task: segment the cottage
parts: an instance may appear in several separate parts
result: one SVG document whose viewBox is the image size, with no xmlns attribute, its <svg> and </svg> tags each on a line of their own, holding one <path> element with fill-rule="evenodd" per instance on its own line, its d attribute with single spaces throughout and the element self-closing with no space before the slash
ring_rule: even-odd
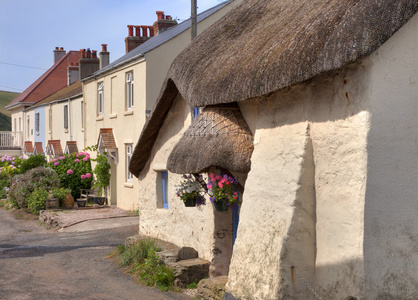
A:
<svg viewBox="0 0 418 300">
<path fill-rule="evenodd" d="M 417 121 L 417 53 L 418 1 L 331 0 L 273 1 L 248 0 L 238 6 L 196 39 L 173 62 L 153 112 L 141 133 L 130 164 L 130 170 L 140 180 L 140 232 L 197 249 L 200 256 L 212 261 L 212 276 L 228 273 L 225 299 L 342 299 L 351 296 L 361 299 L 417 299 L 418 295 L 416 280 L 418 261 L 417 179 L 418 174 Z M 201 210 L 185 208 L 175 195 L 175 186 L 185 172 L 204 173 L 225 168 L 239 179 L 244 188 L 241 198 L 237 236 L 232 249 L 233 218 L 230 213 L 216 212 L 208 205 Z M 227 121 L 234 124 L 233 130 L 217 128 L 216 124 Z M 204 107 L 203 112 L 193 120 L 191 110 L 195 107 Z M 169 198 L 163 199 L 165 189 Z"/>
</svg>

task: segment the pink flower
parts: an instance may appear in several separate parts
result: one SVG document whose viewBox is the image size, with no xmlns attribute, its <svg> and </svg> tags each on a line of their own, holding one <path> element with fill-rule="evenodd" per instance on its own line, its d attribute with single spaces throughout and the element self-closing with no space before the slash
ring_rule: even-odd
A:
<svg viewBox="0 0 418 300">
<path fill-rule="evenodd" d="M 216 175 L 215 179 L 216 177 L 216 181 L 217 179 L 218 181 L 222 180 L 222 177 L 220 175 Z"/>
<path fill-rule="evenodd" d="M 86 175 L 86 178 L 91 178 L 91 173 L 86 173 L 85 177 Z"/>
<path fill-rule="evenodd" d="M 13 161 L 10 163 L 13 165 L 16 163 Z"/>
<path fill-rule="evenodd" d="M 61 160 L 64 160 L 64 157 L 62 156 L 58 158 Z"/>
<path fill-rule="evenodd" d="M 55 161 L 54 166 L 58 166 L 59 164 L 60 163 L 56 162 Z"/>
<path fill-rule="evenodd" d="M 77 153 L 76 156 L 77 157 L 80 155 Z"/>
<path fill-rule="evenodd" d="M 219 188 L 223 188 L 223 186 L 222 182 L 219 182 L 218 184 Z"/>
<path fill-rule="evenodd" d="M 230 182 L 228 181 L 227 180 L 226 185 L 230 185 Z"/>
<path fill-rule="evenodd" d="M 81 179 L 86 179 L 86 175 L 81 175 Z"/>
<path fill-rule="evenodd" d="M 56 159 L 51 160 L 54 162 L 55 162 L 58 160 Z"/>
<path fill-rule="evenodd" d="M 82 160 L 87 162 L 89 158 L 88 156 L 87 156 L 83 158 L 84 159 Z"/>
<path fill-rule="evenodd" d="M 210 176 L 212 178 L 215 176 L 214 173 L 211 173 Z"/>
<path fill-rule="evenodd" d="M 84 155 L 85 153 L 81 151 L 77 154 L 80 155 Z"/>
<path fill-rule="evenodd" d="M 67 174 L 69 175 L 73 174 L 73 170 L 69 169 L 68 171 L 67 169 Z"/>
<path fill-rule="evenodd" d="M 207 187 L 208 189 L 212 189 L 212 184 L 208 184 Z"/>
<path fill-rule="evenodd" d="M 79 159 L 75 159 L 76 164 L 78 161 L 79 163 Z"/>
</svg>

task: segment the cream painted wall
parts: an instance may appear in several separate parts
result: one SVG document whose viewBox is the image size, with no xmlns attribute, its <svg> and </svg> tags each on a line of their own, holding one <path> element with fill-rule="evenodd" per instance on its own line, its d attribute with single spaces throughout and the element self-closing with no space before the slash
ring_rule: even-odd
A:
<svg viewBox="0 0 418 300">
<path fill-rule="evenodd" d="M 62 149 L 65 152 L 66 141 L 76 141 L 78 149 L 81 150 L 85 147 L 84 142 L 84 132 L 82 126 L 82 111 L 81 104 L 83 100 L 83 97 L 79 97 L 68 101 L 61 101 L 52 103 L 46 107 L 45 114 L 46 125 L 47 135 L 47 140 L 60 140 Z M 64 106 L 68 106 L 69 121 L 68 122 L 68 129 L 64 129 Z M 51 124 L 49 123 L 51 119 Z"/>
<path fill-rule="evenodd" d="M 151 110 L 154 108 L 155 102 L 160 92 L 163 83 L 169 68 L 172 62 L 175 58 L 191 41 L 191 30 L 189 28 L 174 38 L 146 54 L 147 65 L 146 92 L 146 109 Z M 232 9 L 241 3 L 244 0 L 235 0 L 215 13 L 198 23 L 197 30 L 198 34 L 199 34 L 208 28 Z"/>
<path fill-rule="evenodd" d="M 211 204 L 203 206 L 199 209 L 195 207 L 190 208 L 186 208 L 182 200 L 176 196 L 175 185 L 180 183 L 182 179 L 182 175 L 175 174 L 168 172 L 169 194 L 169 209 L 157 208 L 157 202 L 160 197 L 159 171 L 166 170 L 166 165 L 169 154 L 174 146 L 191 123 L 191 109 L 179 95 L 175 101 L 169 113 L 157 139 L 152 151 L 151 158 L 142 172 L 139 177 L 139 186 L 140 224 L 139 229 L 140 233 L 171 242 L 179 246 L 186 246 L 195 248 L 198 252 L 200 257 L 209 260 L 213 257 L 212 249 L 214 245 L 214 234 L 213 209 Z"/>
<path fill-rule="evenodd" d="M 118 207 L 128 210 L 134 210 L 138 208 L 138 196 L 139 192 L 137 179 L 127 182 L 126 177 L 126 155 L 125 148 L 126 144 L 132 144 L 134 148 L 139 137 L 142 127 L 145 122 L 145 79 L 146 65 L 143 59 L 130 65 L 118 69 L 114 72 L 108 73 L 103 77 L 96 80 L 90 80 L 84 83 L 83 88 L 85 100 L 85 146 L 97 145 L 100 128 L 112 128 L 115 139 L 118 149 L 118 164 L 111 160 L 112 173 L 111 180 L 111 189 L 108 194 L 112 203 L 116 203 Z M 125 101 L 125 87 L 126 73 L 133 72 L 134 76 L 134 110 L 126 110 Z M 98 82 L 104 82 L 104 113 L 100 116 L 97 115 Z M 91 158 L 95 157 L 94 153 Z"/>
</svg>

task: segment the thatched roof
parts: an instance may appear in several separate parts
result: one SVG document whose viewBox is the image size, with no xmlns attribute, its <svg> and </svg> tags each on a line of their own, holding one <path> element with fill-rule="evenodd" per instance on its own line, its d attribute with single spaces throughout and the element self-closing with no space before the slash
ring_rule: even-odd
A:
<svg viewBox="0 0 418 300">
<path fill-rule="evenodd" d="M 323 73 L 338 69 L 372 53 L 386 41 L 418 11 L 418 0 L 282 0 L 278 1 L 264 0 L 244 0 L 242 3 L 201 34 L 175 59 L 168 72 L 167 77 L 150 119 L 145 125 L 137 144 L 130 165 L 130 172 L 137 177 L 149 158 L 155 141 L 173 100 L 179 92 L 191 106 L 203 106 L 237 102 L 268 94 L 287 87 L 306 81 Z"/>
<path fill-rule="evenodd" d="M 175 82 L 180 93 L 193 106 L 198 106 L 241 101 L 270 93 L 307 80 L 325 72 L 337 69 L 373 52 L 389 38 L 418 11 L 418 0 L 288 0 L 273 1 L 269 0 L 246 0 L 194 40 L 174 61 L 167 76 Z"/>
<path fill-rule="evenodd" d="M 251 132 L 239 109 L 238 105 L 234 104 L 221 104 L 223 105 L 208 106 L 200 113 L 175 147 L 168 158 L 167 167 L 171 172 L 182 174 L 189 173 L 200 173 L 212 166 L 220 167 L 233 171 L 245 173 L 250 171 L 251 163 L 251 155 L 254 149 L 253 142 L 253 137 Z"/>
</svg>

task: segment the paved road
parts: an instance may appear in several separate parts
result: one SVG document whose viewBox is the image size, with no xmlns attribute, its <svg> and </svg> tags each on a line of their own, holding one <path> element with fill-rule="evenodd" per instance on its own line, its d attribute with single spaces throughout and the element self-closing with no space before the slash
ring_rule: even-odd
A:
<svg viewBox="0 0 418 300">
<path fill-rule="evenodd" d="M 160 300 L 171 299 L 191 299 L 187 295 L 180 293 L 167 293 L 154 289 L 136 284 L 132 278 L 116 267 L 113 262 L 105 258 L 116 246 L 122 244 L 125 238 L 136 234 L 138 227 L 134 225 L 99 230 L 59 232 L 46 229 L 35 221 L 18 220 L 8 211 L 0 209 L 0 299 L 43 299 L 145 299 Z M 88 227 L 88 222 L 83 225 Z"/>
</svg>

